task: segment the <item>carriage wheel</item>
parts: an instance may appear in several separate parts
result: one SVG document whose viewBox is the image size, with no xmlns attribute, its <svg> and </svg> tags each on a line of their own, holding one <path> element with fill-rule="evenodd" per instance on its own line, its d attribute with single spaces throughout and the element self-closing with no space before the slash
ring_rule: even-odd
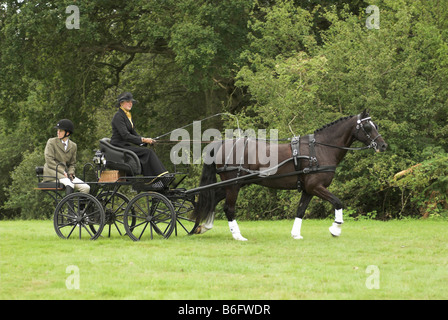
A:
<svg viewBox="0 0 448 320">
<path fill-rule="evenodd" d="M 193 234 L 198 225 L 195 220 L 189 218 L 189 214 L 194 210 L 194 204 L 190 201 L 183 199 L 179 199 L 172 202 L 176 213 L 176 218 L 175 235 L 185 233 L 189 235 Z"/>
<path fill-rule="evenodd" d="M 101 204 L 96 198 L 89 194 L 79 193 L 72 193 L 63 198 L 56 207 L 54 215 L 54 227 L 57 234 L 60 238 L 66 239 L 79 237 L 79 239 L 88 239 L 95 240 L 100 236 L 105 224 L 105 213 Z"/>
<path fill-rule="evenodd" d="M 129 200 L 124 194 L 112 191 L 108 191 L 100 194 L 97 198 L 102 205 L 105 211 L 105 224 L 108 225 L 108 237 L 110 237 L 112 230 L 116 230 L 120 236 L 126 233 L 124 226 L 124 216 L 125 210 L 129 202 Z M 135 225 L 135 218 L 134 221 L 131 221 L 131 226 Z"/>
<path fill-rule="evenodd" d="M 153 192 L 146 192 L 138 195 L 130 201 L 124 214 L 124 223 L 125 229 L 128 235 L 132 240 L 137 241 L 147 238 L 153 239 L 155 237 L 168 238 L 174 230 L 176 218 L 174 208 L 171 202 L 166 197 L 161 194 Z"/>
</svg>

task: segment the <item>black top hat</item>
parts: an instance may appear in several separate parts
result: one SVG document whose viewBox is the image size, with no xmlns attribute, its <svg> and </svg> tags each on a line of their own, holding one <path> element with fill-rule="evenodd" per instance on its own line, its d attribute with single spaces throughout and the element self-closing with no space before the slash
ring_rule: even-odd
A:
<svg viewBox="0 0 448 320">
<path fill-rule="evenodd" d="M 123 92 L 125 93 L 120 94 L 117 99 L 117 103 L 116 106 L 119 107 L 121 102 L 126 101 L 132 101 L 134 103 L 138 103 L 138 101 L 133 99 L 132 93 L 128 92 Z"/>
</svg>

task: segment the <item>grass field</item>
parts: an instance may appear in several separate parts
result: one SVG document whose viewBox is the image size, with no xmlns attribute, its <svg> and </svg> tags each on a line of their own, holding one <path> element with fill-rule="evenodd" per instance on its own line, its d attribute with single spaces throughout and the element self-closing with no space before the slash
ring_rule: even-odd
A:
<svg viewBox="0 0 448 320">
<path fill-rule="evenodd" d="M 0 221 L 0 299 L 250 299 L 448 299 L 448 220 L 429 220 L 380 221 L 346 221 L 341 238 L 332 238 L 328 231 L 331 220 L 305 220 L 302 229 L 303 240 L 294 240 L 289 236 L 293 221 L 277 221 L 239 222 L 242 233 L 250 241 L 238 242 L 231 238 L 226 221 L 216 221 L 214 229 L 200 236 L 171 237 L 167 240 L 132 242 L 128 237 L 101 238 L 97 241 L 81 240 L 61 240 L 56 235 L 51 221 Z"/>
</svg>

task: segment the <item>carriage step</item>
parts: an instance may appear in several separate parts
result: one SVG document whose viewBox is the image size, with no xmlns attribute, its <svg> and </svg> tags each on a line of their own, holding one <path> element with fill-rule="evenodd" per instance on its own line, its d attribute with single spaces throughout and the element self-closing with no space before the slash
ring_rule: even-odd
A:
<svg viewBox="0 0 448 320">
<path fill-rule="evenodd" d="M 55 182 L 39 182 L 37 186 L 38 187 L 33 189 L 38 190 L 52 190 L 59 191 L 64 190 L 65 186 L 62 184 Z"/>
</svg>

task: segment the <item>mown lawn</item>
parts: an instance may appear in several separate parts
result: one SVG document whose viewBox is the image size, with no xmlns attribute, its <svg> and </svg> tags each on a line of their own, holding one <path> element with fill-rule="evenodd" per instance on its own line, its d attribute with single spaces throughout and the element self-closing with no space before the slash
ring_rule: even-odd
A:
<svg viewBox="0 0 448 320">
<path fill-rule="evenodd" d="M 81 240 L 61 240 L 56 235 L 51 221 L 0 221 L 0 299 L 244 299 L 448 299 L 448 220 L 429 220 L 380 221 L 346 221 L 341 238 L 332 238 L 328 231 L 331 220 L 305 220 L 302 229 L 303 240 L 294 240 L 289 236 L 293 221 L 277 221 L 239 222 L 242 233 L 250 241 L 238 242 L 231 238 L 226 221 L 216 221 L 214 229 L 200 236 L 171 237 L 167 240 L 152 240 L 133 242 L 126 237 L 101 238 L 97 241 Z M 73 288 L 79 282 L 79 289 Z"/>
</svg>

